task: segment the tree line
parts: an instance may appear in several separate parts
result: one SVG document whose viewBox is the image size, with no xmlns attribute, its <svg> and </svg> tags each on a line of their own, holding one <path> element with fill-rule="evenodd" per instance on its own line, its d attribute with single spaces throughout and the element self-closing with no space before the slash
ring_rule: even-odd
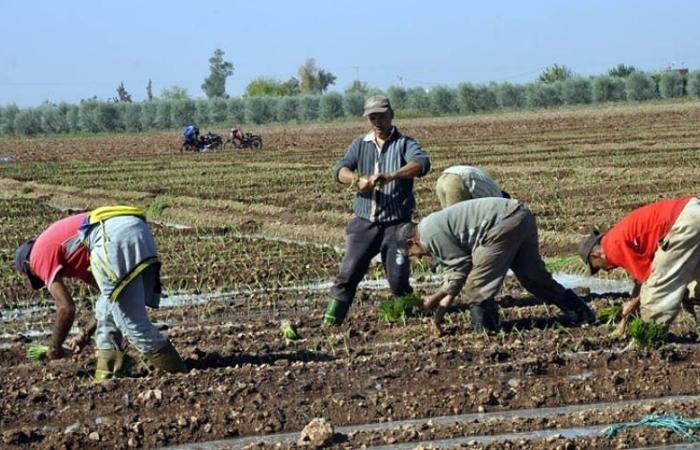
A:
<svg viewBox="0 0 700 450">
<path fill-rule="evenodd" d="M 0 107 L 0 136 L 30 136 L 40 134 L 85 133 L 160 130 L 178 128 L 193 122 L 202 127 L 212 127 L 221 125 L 329 121 L 362 115 L 364 98 L 381 91 L 356 80 L 344 93 L 326 92 L 317 85 L 306 94 L 289 95 L 288 91 L 228 98 L 224 95 L 214 95 L 207 99 L 191 99 L 183 89 L 174 87 L 164 90 L 160 98 L 152 96 L 150 81 L 148 88 L 149 100 L 134 103 L 122 85 L 117 90 L 118 98 L 107 101 L 90 98 L 75 104 L 46 102 L 36 108 L 19 108 L 14 105 Z M 437 86 L 431 88 L 391 86 L 385 92 L 398 114 L 417 116 L 434 116 L 450 114 L 467 114 L 505 109 L 532 108 L 550 108 L 555 106 L 626 101 L 640 102 L 659 98 L 700 97 L 700 70 L 686 73 L 673 69 L 654 74 L 649 74 L 621 64 L 604 75 L 581 78 L 565 67 L 554 65 L 544 71 L 536 82 L 527 84 L 497 83 L 480 84 L 462 83 L 455 87 Z M 315 80 L 297 78 L 299 85 L 317 83 L 321 72 L 321 81 L 328 82 L 332 74 L 322 71 L 309 61 Z M 221 94 L 221 77 L 209 84 L 219 86 L 217 93 Z"/>
</svg>

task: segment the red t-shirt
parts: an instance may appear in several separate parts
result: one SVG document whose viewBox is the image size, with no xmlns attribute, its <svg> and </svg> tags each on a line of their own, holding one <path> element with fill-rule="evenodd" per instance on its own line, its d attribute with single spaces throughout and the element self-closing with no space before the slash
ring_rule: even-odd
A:
<svg viewBox="0 0 700 450">
<path fill-rule="evenodd" d="M 79 228 L 87 213 L 81 213 L 60 220 L 54 223 L 38 236 L 30 252 L 29 264 L 33 273 L 45 283 L 47 287 L 51 285 L 59 273 L 64 277 L 78 278 L 88 283 L 93 283 L 93 278 L 89 270 L 89 251 L 78 239 Z"/>
<path fill-rule="evenodd" d="M 660 240 L 666 235 L 692 196 L 688 196 L 677 199 L 665 200 L 650 204 L 635 210 L 626 216 L 603 236 L 601 243 L 607 262 L 616 267 L 623 267 L 637 282 L 644 283 L 648 278 L 651 271 L 651 265 Z"/>
</svg>

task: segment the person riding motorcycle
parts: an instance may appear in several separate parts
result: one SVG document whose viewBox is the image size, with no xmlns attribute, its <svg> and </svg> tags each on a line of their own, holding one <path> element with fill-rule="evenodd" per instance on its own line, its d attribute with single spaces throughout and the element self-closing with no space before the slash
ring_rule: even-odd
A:
<svg viewBox="0 0 700 450">
<path fill-rule="evenodd" d="M 245 139 L 245 136 L 242 129 L 238 126 L 237 126 L 230 129 L 230 138 L 233 143 L 237 145 L 239 148 Z"/>
<path fill-rule="evenodd" d="M 190 124 L 183 129 L 183 136 L 186 143 L 191 145 L 197 148 L 200 148 L 199 131 L 198 127 L 194 124 Z"/>
</svg>

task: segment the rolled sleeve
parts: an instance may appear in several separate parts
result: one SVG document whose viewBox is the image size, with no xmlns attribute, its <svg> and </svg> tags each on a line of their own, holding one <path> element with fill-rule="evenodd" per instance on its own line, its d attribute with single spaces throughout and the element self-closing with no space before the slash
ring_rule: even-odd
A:
<svg viewBox="0 0 700 450">
<path fill-rule="evenodd" d="M 348 148 L 343 156 L 339 160 L 336 164 L 334 170 L 334 175 L 335 181 L 340 182 L 339 177 L 339 173 L 342 168 L 346 167 L 352 171 L 357 170 L 358 164 L 358 156 L 359 152 L 360 140 L 356 139 Z"/>
<path fill-rule="evenodd" d="M 429 173 L 431 167 L 431 163 L 428 155 L 420 146 L 415 140 L 411 139 L 407 139 L 406 152 L 404 157 L 407 162 L 411 161 L 415 161 L 420 164 L 422 170 L 418 177 L 421 177 Z"/>
</svg>

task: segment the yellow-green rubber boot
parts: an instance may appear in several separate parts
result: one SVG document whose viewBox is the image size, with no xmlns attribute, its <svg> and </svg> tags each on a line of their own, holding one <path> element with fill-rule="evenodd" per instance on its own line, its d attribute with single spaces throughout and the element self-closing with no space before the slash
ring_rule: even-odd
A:
<svg viewBox="0 0 700 450">
<path fill-rule="evenodd" d="M 162 348 L 156 351 L 148 353 L 144 355 L 147 363 L 156 368 L 171 373 L 183 373 L 187 371 L 185 364 L 177 351 L 172 345 L 170 341 L 167 341 L 167 344 Z"/>
<path fill-rule="evenodd" d="M 335 299 L 331 298 L 328 303 L 322 322 L 323 327 L 324 326 L 341 325 L 345 318 L 349 309 L 349 303 L 345 302 L 341 302 Z"/>
<path fill-rule="evenodd" d="M 96 383 L 101 383 L 102 381 L 116 377 L 120 375 L 124 365 L 125 354 L 123 351 L 107 350 L 98 350 L 96 367 L 93 381 Z"/>
</svg>

